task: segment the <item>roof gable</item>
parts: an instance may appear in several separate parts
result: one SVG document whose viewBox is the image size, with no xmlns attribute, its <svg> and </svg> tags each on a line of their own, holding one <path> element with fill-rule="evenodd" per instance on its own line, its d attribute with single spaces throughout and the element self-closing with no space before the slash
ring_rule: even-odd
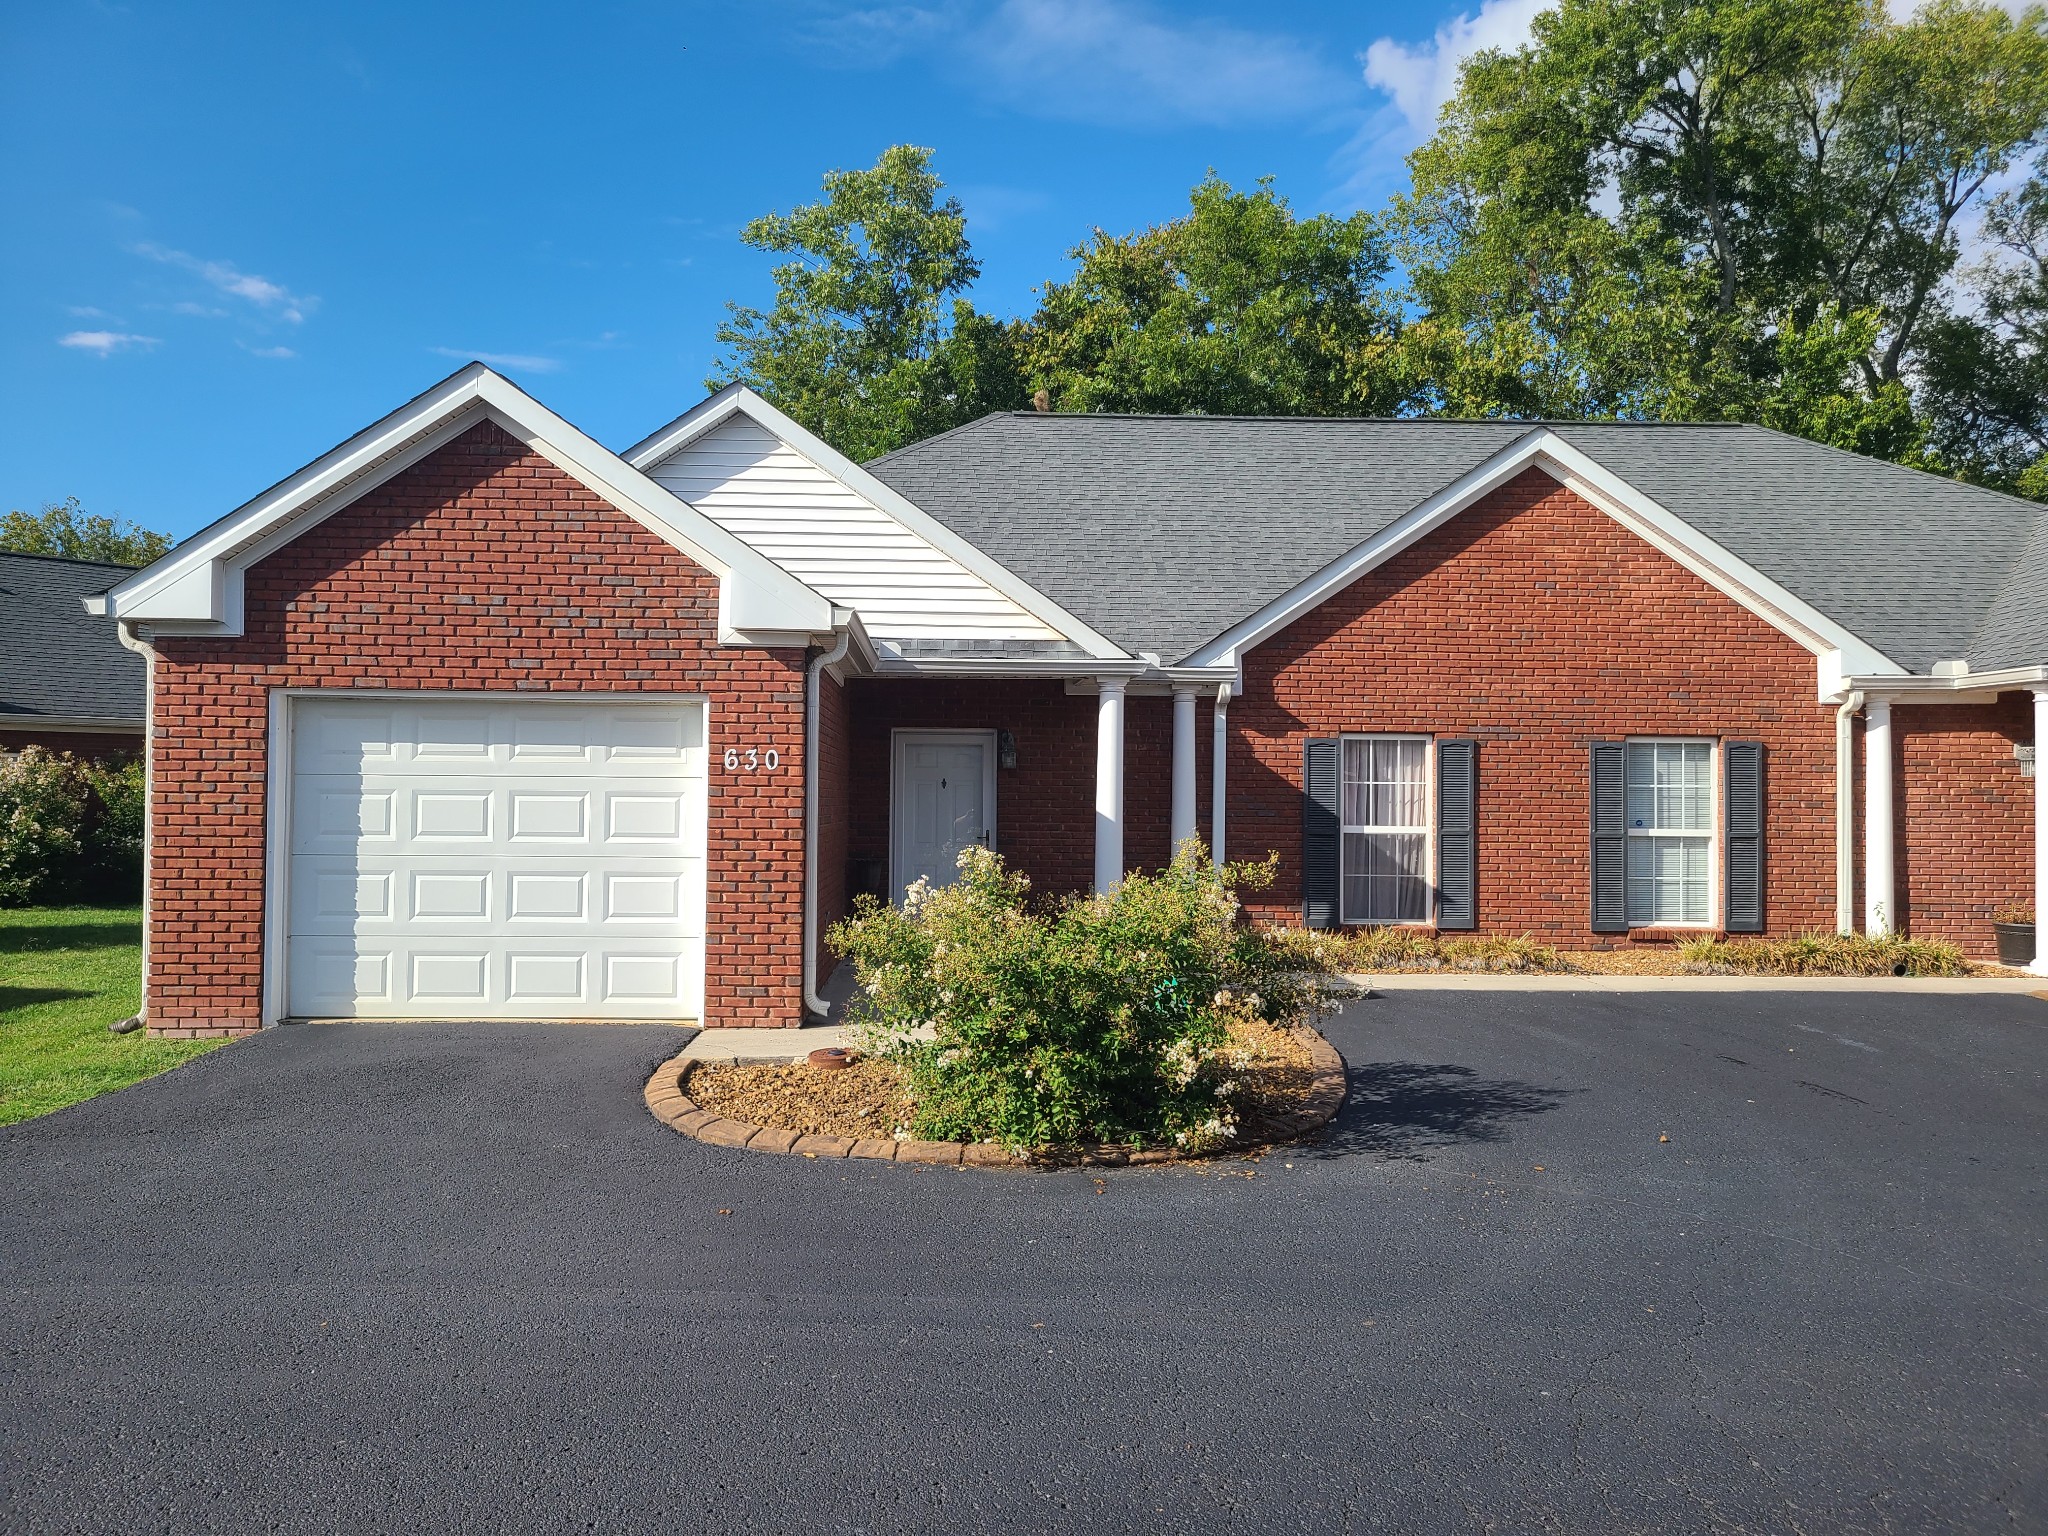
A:
<svg viewBox="0 0 2048 1536">
<path fill-rule="evenodd" d="M 744 386 L 731 384 L 624 453 L 626 459 L 681 499 L 796 574 L 829 598 L 859 612 L 867 632 L 898 650 L 940 640 L 997 645 L 1019 642 L 1077 647 L 1088 656 L 1122 658 L 1121 648 L 972 542 L 881 482 Z"/>
<path fill-rule="evenodd" d="M 2027 503 L 1755 427 L 1713 424 L 1535 423 L 1503 420 L 1145 417 L 1009 413 L 988 418 L 873 461 L 870 471 L 1130 649 L 1191 660 L 1215 654 L 1219 640 L 1334 569 L 1361 559 L 1444 506 L 1477 471 L 1510 473 L 1537 460 L 1720 586 L 1852 673 L 1872 676 L 1924 670 L 1935 660 L 1983 654 L 1989 661 L 2048 660 L 2048 621 L 2034 641 L 2017 642 L 2028 577 L 2043 555 L 2023 553 L 2040 510 Z"/>
<path fill-rule="evenodd" d="M 479 362 L 463 369 L 89 603 L 94 611 L 168 632 L 242 633 L 242 580 L 247 568 L 480 422 L 491 420 L 584 486 L 719 576 L 721 638 L 731 643 L 789 644 L 796 637 L 833 630 L 832 604 L 764 555 L 678 499 Z"/>
</svg>

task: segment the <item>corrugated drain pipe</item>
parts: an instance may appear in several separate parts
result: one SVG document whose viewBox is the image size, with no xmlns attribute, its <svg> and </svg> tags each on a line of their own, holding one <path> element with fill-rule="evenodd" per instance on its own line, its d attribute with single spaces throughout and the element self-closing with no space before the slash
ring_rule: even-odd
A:
<svg viewBox="0 0 2048 1536">
<path fill-rule="evenodd" d="M 1854 754 L 1853 719 L 1866 702 L 1864 693 L 1856 691 L 1848 694 L 1836 713 L 1836 909 L 1837 931 L 1843 934 L 1855 933 L 1854 806 Z"/>
<path fill-rule="evenodd" d="M 846 656 L 851 642 L 851 627 L 840 630 L 835 646 L 814 659 L 807 670 L 806 691 L 805 804 L 805 840 L 802 973 L 803 979 L 803 1002 L 807 1015 L 826 1016 L 829 1005 L 817 994 L 817 914 L 819 817 L 819 717 L 820 681 L 823 671 Z"/>
</svg>

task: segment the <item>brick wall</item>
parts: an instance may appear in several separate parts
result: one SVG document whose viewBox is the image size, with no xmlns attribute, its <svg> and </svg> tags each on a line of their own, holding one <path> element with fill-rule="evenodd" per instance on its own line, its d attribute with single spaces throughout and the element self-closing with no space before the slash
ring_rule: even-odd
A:
<svg viewBox="0 0 2048 1536">
<path fill-rule="evenodd" d="M 1302 741 L 1310 736 L 1379 731 L 1471 736 L 1479 745 L 1479 929 L 1583 947 L 1610 941 L 1589 931 L 1588 743 L 1651 734 L 1761 739 L 1767 746 L 1766 926 L 1773 934 L 1833 923 L 1833 727 L 1831 710 L 1816 702 L 1813 656 L 1537 470 L 1501 488 L 1247 655 L 1244 696 L 1231 704 L 1228 851 L 1236 858 L 1281 853 L 1280 881 L 1258 910 L 1281 920 L 1299 920 Z"/>
<path fill-rule="evenodd" d="M 167 638 L 159 643 L 150 1023 L 161 1032 L 240 1031 L 260 1024 L 268 692 L 280 688 L 687 691 L 710 696 L 706 1022 L 729 1025 L 792 1025 L 800 1019 L 804 653 L 718 646 L 715 578 L 491 424 L 481 424 L 253 567 L 246 577 L 247 634 L 238 638 Z M 780 772 L 724 775 L 719 763 L 725 745 L 778 750 Z"/>
<path fill-rule="evenodd" d="M 0 752 L 17 752 L 30 745 L 42 746 L 52 751 L 69 753 L 81 759 L 96 761 L 141 757 L 145 743 L 144 733 L 63 731 L 27 728 L 0 730 Z"/>
<path fill-rule="evenodd" d="M 2003 694 L 1995 704 L 1965 705 L 1921 704 L 1894 705 L 1895 857 L 1896 926 L 1911 936 L 1949 938 L 1975 958 L 1995 958 L 1990 912 L 2007 903 L 2031 901 L 2033 886 L 2033 811 L 2035 780 L 2023 777 L 2012 747 L 2033 741 L 2032 694 Z"/>
</svg>

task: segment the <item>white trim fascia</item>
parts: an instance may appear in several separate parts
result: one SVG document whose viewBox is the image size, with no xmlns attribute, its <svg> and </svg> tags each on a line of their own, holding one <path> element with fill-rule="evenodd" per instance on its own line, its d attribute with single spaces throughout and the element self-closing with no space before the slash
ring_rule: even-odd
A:
<svg viewBox="0 0 2048 1536">
<path fill-rule="evenodd" d="M 1990 702 L 2001 692 L 2037 688 L 2048 683 L 2048 664 L 1997 669 L 1951 676 L 1897 675 L 1886 674 L 1842 677 L 1838 692 L 1827 702 L 1838 702 L 1855 691 L 1868 697 L 1907 702 Z"/>
<path fill-rule="evenodd" d="M 1079 657 L 1045 658 L 959 657 L 931 657 L 909 658 L 885 654 L 873 670 L 876 676 L 970 676 L 994 678 L 1094 678 L 1104 676 L 1135 678 L 1147 674 L 1146 664 L 1137 660 Z"/>
<path fill-rule="evenodd" d="M 1098 658 L 1123 658 L 1129 654 L 975 546 L 813 434 L 743 384 L 729 384 L 620 456 L 637 469 L 646 470 L 735 415 L 743 415 L 781 440 L 791 450 L 945 554 L 1035 618 Z"/>
<path fill-rule="evenodd" d="M 1369 539 L 1185 658 L 1184 666 L 1214 665 L 1235 659 L 1444 524 L 1485 495 L 1532 467 L 1540 468 L 1700 578 L 1804 646 L 1820 659 L 1824 683 L 1847 672 L 1901 676 L 1906 669 L 1713 541 L 1546 428 L 1538 427 L 1511 443 Z"/>
<path fill-rule="evenodd" d="M 56 716 L 52 715 L 0 713 L 0 731 L 52 730 L 85 734 L 142 734 L 146 729 L 146 717 Z"/>
<path fill-rule="evenodd" d="M 242 634 L 242 577 L 248 567 L 483 419 L 490 419 L 597 495 L 718 576 L 720 584 L 720 632 L 724 643 L 759 644 L 754 633 L 816 632 L 830 628 L 832 604 L 784 569 L 683 502 L 482 364 L 473 364 L 300 471 L 99 598 L 95 612 L 199 632 Z"/>
</svg>

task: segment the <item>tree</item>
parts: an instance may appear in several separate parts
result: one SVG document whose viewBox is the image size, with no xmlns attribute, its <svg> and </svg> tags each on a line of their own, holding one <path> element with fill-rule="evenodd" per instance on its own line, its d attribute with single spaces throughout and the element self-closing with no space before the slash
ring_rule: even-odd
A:
<svg viewBox="0 0 2048 1536">
<path fill-rule="evenodd" d="M 1918 455 L 1918 434 L 1895 419 L 1928 355 L 1928 335 L 1951 309 L 1963 218 L 1994 178 L 2037 154 L 2048 119 L 2048 38 L 2038 6 L 2016 20 L 1990 5 L 1940 0 L 1902 23 L 1889 20 L 1879 0 L 1565 0 L 1536 19 L 1530 46 L 1469 59 L 1436 136 L 1411 158 L 1415 189 L 1399 202 L 1405 262 L 1430 334 L 1473 355 L 1462 375 L 1494 384 L 1498 398 L 1480 408 L 1553 414 L 1755 419 L 1784 390 L 1778 413 L 1854 437 L 1882 418 L 1876 436 Z M 1813 395 L 1820 355 L 1867 331 L 1825 410 Z"/>
<path fill-rule="evenodd" d="M 1063 410 L 1308 415 L 1391 413 L 1411 393 L 1401 374 L 1399 305 L 1384 286 L 1391 261 L 1378 223 L 1368 215 L 1298 217 L 1266 178 L 1250 193 L 1239 193 L 1212 174 L 1192 191 L 1187 216 L 1123 237 L 1102 232 L 1069 253 L 1080 265 L 1067 281 L 1047 283 L 1026 336 L 1031 380 Z"/>
<path fill-rule="evenodd" d="M 886 150 L 872 170 L 828 172 L 822 201 L 752 220 L 740 233 L 747 246 L 792 258 L 773 267 L 776 301 L 767 311 L 734 305 L 716 336 L 725 349 L 708 386 L 744 382 L 856 461 L 882 453 L 997 409 L 1024 404 L 1015 327 L 979 314 L 960 296 L 980 273 L 967 238 L 964 212 L 930 168 L 931 150 L 902 144 Z"/>
<path fill-rule="evenodd" d="M 2048 502 L 2048 172 L 2038 172 L 2029 183 L 1994 200 L 1984 223 L 1992 251 L 1975 277 L 1981 304 L 1975 313 L 1943 316 L 1930 327 L 1924 389 L 1935 444 L 1972 479 Z"/>
<path fill-rule="evenodd" d="M 0 519 L 0 550 L 140 567 L 151 563 L 171 548 L 170 538 L 127 521 L 86 514 L 75 496 L 61 503 L 47 503 L 37 515 L 16 508 Z"/>
</svg>

